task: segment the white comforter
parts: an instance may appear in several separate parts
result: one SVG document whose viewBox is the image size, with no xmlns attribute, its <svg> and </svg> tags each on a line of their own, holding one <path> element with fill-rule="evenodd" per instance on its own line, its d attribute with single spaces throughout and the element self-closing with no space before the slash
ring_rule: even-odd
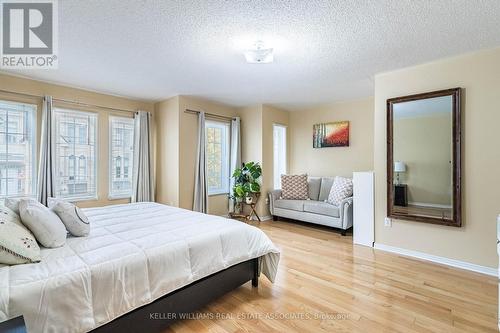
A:
<svg viewBox="0 0 500 333">
<path fill-rule="evenodd" d="M 274 282 L 279 258 L 279 251 L 261 230 L 237 221 L 153 203 L 138 203 L 97 208 L 84 209 L 91 222 L 91 234 L 87 237 L 69 237 L 64 247 L 53 249 L 42 249 L 42 263 L 0 267 L 0 321 L 23 315 L 29 332 L 85 332 L 104 324 L 134 309 L 201 278 L 252 258 L 262 257 L 261 272 Z"/>
</svg>

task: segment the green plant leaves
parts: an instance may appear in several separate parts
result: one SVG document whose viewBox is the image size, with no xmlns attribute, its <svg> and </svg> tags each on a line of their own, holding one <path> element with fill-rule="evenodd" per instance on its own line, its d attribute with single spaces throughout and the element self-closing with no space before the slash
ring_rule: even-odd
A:
<svg viewBox="0 0 500 333">
<path fill-rule="evenodd" d="M 256 192 L 260 192 L 260 184 L 256 183 L 258 182 L 254 182 L 250 184 L 250 191 L 256 193 Z"/>
<path fill-rule="evenodd" d="M 260 192 L 261 187 L 260 182 L 262 173 L 262 169 L 259 163 L 255 162 L 248 162 L 243 164 L 242 163 L 242 167 L 235 170 L 232 176 L 235 180 L 235 184 L 233 188 L 233 198 L 241 198 L 245 196 L 250 193 Z"/>
</svg>

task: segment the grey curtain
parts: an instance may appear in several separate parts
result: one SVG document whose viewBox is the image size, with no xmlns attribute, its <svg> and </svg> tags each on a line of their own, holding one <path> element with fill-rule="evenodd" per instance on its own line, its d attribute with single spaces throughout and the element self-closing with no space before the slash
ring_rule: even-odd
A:
<svg viewBox="0 0 500 333">
<path fill-rule="evenodd" d="M 135 113 L 134 122 L 134 150 L 133 173 L 133 185 L 132 202 L 154 201 L 154 185 L 152 143 L 151 113 L 143 111 L 139 111 Z"/>
<path fill-rule="evenodd" d="M 47 207 L 49 197 L 55 197 L 54 170 L 54 150 L 53 143 L 54 141 L 52 121 L 53 115 L 53 105 L 51 96 L 46 96 L 43 98 L 42 119 L 42 129 L 40 147 L 40 156 L 38 173 L 37 196 L 38 201 Z"/>
<path fill-rule="evenodd" d="M 200 112 L 198 116 L 198 130 L 197 153 L 196 165 L 195 174 L 195 186 L 194 191 L 193 210 L 204 213 L 208 213 L 208 187 L 206 173 L 206 156 L 205 133 L 205 112 Z"/>
<path fill-rule="evenodd" d="M 233 195 L 234 180 L 232 176 L 236 168 L 240 167 L 241 163 L 241 148 L 240 125 L 240 119 L 241 118 L 237 117 L 232 119 L 231 126 L 231 130 L 230 145 L 231 143 L 230 152 L 230 186 L 229 190 L 231 195 Z M 234 212 L 234 201 L 231 199 L 229 199 L 229 212 Z"/>
</svg>

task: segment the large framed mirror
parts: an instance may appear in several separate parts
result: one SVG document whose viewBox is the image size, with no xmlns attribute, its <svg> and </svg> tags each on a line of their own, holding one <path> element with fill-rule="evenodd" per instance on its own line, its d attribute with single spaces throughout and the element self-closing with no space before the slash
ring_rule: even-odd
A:
<svg viewBox="0 0 500 333">
<path fill-rule="evenodd" d="M 387 100 L 387 204 L 388 216 L 397 219 L 461 227 L 461 211 L 461 88 L 455 88 L 414 95 L 394 98 Z"/>
</svg>

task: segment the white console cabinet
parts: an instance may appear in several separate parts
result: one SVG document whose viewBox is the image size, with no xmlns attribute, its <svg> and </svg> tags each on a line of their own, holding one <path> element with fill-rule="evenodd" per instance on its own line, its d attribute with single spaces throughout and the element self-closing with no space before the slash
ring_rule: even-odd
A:
<svg viewBox="0 0 500 333">
<path fill-rule="evenodd" d="M 353 172 L 353 243 L 373 247 L 374 239 L 374 172 L 370 171 L 371 172 Z"/>
</svg>

